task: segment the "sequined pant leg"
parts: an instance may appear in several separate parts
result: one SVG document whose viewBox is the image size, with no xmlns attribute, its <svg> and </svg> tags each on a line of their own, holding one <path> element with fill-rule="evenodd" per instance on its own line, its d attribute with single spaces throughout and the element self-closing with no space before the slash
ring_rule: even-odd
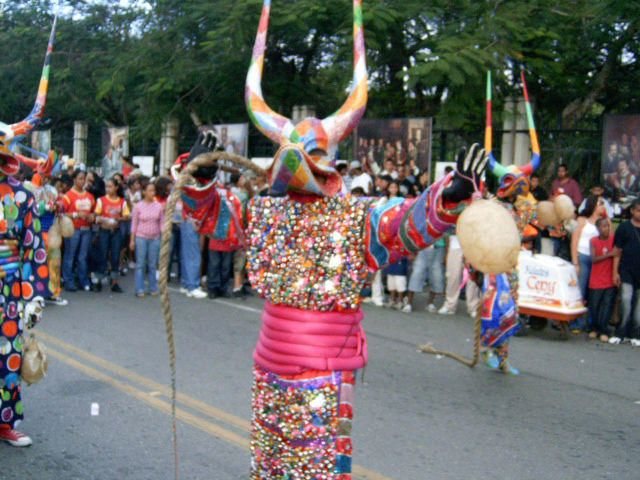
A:
<svg viewBox="0 0 640 480">
<path fill-rule="evenodd" d="M 255 366 L 254 371 L 254 382 L 252 392 L 251 451 L 251 480 L 317 479 L 351 480 L 351 423 L 353 414 L 354 372 L 320 372 L 300 378 L 285 377 L 266 372 Z"/>
</svg>

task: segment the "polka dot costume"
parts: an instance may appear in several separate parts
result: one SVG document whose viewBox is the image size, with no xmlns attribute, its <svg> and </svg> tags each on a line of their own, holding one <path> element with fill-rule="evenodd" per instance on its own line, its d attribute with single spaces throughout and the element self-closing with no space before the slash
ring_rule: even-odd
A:
<svg viewBox="0 0 640 480">
<path fill-rule="evenodd" d="M 15 428 L 24 416 L 19 381 L 22 363 L 23 347 L 22 333 L 24 326 L 22 315 L 25 301 L 29 301 L 38 296 L 46 298 L 50 296 L 48 288 L 48 270 L 46 250 L 41 235 L 41 227 L 33 194 L 24 188 L 21 183 L 11 177 L 0 178 L 0 304 L 2 311 L 0 318 L 0 428 Z"/>
</svg>

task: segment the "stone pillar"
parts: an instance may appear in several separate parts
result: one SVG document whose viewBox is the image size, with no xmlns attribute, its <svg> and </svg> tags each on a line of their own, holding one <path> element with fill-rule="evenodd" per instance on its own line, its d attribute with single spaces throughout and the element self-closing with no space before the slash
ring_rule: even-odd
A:
<svg viewBox="0 0 640 480">
<path fill-rule="evenodd" d="M 172 118 L 167 118 L 162 125 L 162 134 L 160 148 L 160 168 L 159 172 L 162 173 L 174 163 L 178 155 L 178 146 L 179 120 Z"/>
<path fill-rule="evenodd" d="M 314 118 L 316 115 L 316 110 L 315 106 L 311 105 L 303 105 L 299 106 L 294 104 L 292 114 L 292 121 L 294 125 L 303 120 L 307 118 Z"/>
<path fill-rule="evenodd" d="M 516 99 L 510 97 L 505 100 L 505 110 L 503 126 L 502 146 L 501 155 L 501 164 L 506 165 L 515 164 L 520 166 L 528 163 L 531 159 L 531 147 L 526 116 L 526 111 L 524 99 L 520 98 Z"/>
<path fill-rule="evenodd" d="M 75 121 L 74 124 L 73 147 L 73 157 L 76 161 L 86 165 L 87 161 L 87 148 L 88 130 L 88 126 L 87 122 L 81 121 Z"/>
</svg>

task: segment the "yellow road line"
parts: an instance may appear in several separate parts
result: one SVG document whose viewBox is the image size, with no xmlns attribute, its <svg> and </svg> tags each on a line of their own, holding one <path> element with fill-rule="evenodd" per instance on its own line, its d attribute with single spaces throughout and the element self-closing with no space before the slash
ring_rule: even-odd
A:
<svg viewBox="0 0 640 480">
<path fill-rule="evenodd" d="M 154 392 L 158 392 L 167 397 L 171 397 L 171 388 L 143 376 L 137 374 L 125 368 L 85 351 L 45 333 L 38 331 L 37 335 L 42 338 L 45 342 L 56 345 L 109 371 L 143 386 Z M 177 401 L 189 407 L 200 411 L 211 417 L 235 427 L 243 431 L 249 432 L 250 425 L 248 421 L 184 394 L 178 392 L 177 397 Z"/>
<path fill-rule="evenodd" d="M 161 384 L 101 358 L 38 330 L 37 335 L 50 344 L 47 349 L 51 356 L 84 373 L 121 391 L 166 414 L 171 415 L 171 404 L 156 397 L 159 391 L 164 396 L 170 397 L 171 393 L 169 388 Z M 204 432 L 245 450 L 249 450 L 249 439 L 182 409 L 176 407 L 176 418 Z M 183 394 L 177 393 L 177 401 L 211 417 L 233 426 L 248 434 L 249 430 L 249 422 L 222 410 Z M 63 353 L 51 348 L 51 344 L 58 346 L 105 369 L 152 390 L 144 391 L 130 385 L 95 369 Z M 393 479 L 353 464 L 353 475 L 363 480 L 391 480 Z"/>
<path fill-rule="evenodd" d="M 138 389 L 130 385 L 101 372 L 49 347 L 48 352 L 51 356 L 86 374 L 115 388 L 167 414 L 171 415 L 171 404 L 151 395 L 147 392 Z M 202 418 L 178 408 L 176 408 L 176 418 L 185 422 L 209 434 L 246 450 L 249 448 L 249 439 L 234 433 Z"/>
</svg>

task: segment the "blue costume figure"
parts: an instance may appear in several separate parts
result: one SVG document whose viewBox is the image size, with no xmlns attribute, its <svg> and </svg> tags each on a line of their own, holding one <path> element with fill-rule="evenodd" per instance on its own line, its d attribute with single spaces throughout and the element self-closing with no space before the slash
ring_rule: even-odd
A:
<svg viewBox="0 0 640 480">
<path fill-rule="evenodd" d="M 509 340 L 521 327 L 516 320 L 518 277 L 515 267 L 509 272 L 498 275 L 485 275 L 484 281 L 482 305 L 482 344 L 485 349 L 482 353 L 485 363 L 492 368 L 498 368 L 505 373 L 517 375 L 519 371 L 508 363 L 509 347 Z M 488 72 L 487 81 L 487 110 L 485 140 L 485 149 L 489 158 L 489 170 L 500 182 L 497 194 L 501 204 L 509 211 L 517 225 L 521 237 L 525 227 L 534 219 L 536 211 L 536 202 L 530 192 L 529 176 L 536 170 L 540 163 L 540 151 L 524 76 L 521 75 L 532 149 L 532 160 L 527 164 L 520 167 L 513 165 L 504 166 L 494 158 L 492 149 L 491 98 L 491 76 Z"/>
</svg>

